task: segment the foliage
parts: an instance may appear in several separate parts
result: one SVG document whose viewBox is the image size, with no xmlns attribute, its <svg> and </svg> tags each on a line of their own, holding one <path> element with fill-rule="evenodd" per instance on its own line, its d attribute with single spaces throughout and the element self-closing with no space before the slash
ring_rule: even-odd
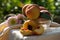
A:
<svg viewBox="0 0 60 40">
<path fill-rule="evenodd" d="M 8 15 L 6 14 L 14 13 L 12 14 L 22 13 L 21 8 L 22 10 L 22 7 L 26 4 L 32 4 L 30 3 L 38 4 L 38 5 L 46 7 L 51 13 L 56 15 L 60 15 L 60 14 L 57 10 L 56 12 L 57 8 L 58 7 L 54 4 L 58 1 L 56 0 L 0 0 L 0 22 L 5 21 L 4 20 L 4 16 Z M 60 4 L 58 5 L 59 6 L 60 6 Z M 59 8 L 58 9 L 60 10 Z M 2 20 L 3 21 L 1 21 L 1 20 Z"/>
</svg>

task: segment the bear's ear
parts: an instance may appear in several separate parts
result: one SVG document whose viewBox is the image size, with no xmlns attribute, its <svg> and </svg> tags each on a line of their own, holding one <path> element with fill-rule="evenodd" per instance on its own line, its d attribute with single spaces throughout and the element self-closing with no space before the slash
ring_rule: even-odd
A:
<svg viewBox="0 0 60 40">
<path fill-rule="evenodd" d="M 51 15 L 48 14 L 48 12 L 40 12 L 40 18 L 44 18 L 50 20 L 51 20 Z"/>
</svg>

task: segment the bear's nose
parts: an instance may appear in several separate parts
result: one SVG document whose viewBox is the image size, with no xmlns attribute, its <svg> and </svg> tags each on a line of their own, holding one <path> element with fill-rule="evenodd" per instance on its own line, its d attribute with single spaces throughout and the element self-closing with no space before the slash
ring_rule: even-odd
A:
<svg viewBox="0 0 60 40">
<path fill-rule="evenodd" d="M 31 30 L 32 30 L 32 26 L 30 25 L 28 25 L 28 29 Z"/>
</svg>

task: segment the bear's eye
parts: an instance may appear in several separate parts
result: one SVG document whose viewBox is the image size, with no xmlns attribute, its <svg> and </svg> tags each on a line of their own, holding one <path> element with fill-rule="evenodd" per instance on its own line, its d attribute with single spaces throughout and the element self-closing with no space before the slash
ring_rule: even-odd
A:
<svg viewBox="0 0 60 40">
<path fill-rule="evenodd" d="M 28 29 L 31 30 L 32 30 L 32 26 L 30 25 L 28 25 Z"/>
<path fill-rule="evenodd" d="M 51 20 L 51 17 L 48 12 L 40 12 L 40 16 L 38 17 L 44 18 L 50 20 Z"/>
</svg>

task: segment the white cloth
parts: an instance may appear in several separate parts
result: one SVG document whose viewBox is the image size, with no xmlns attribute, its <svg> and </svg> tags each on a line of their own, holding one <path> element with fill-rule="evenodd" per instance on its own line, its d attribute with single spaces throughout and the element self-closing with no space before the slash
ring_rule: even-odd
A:
<svg viewBox="0 0 60 40">
<path fill-rule="evenodd" d="M 42 35 L 30 36 L 24 36 L 20 33 L 19 29 L 15 29 L 11 30 L 9 38 L 9 40 L 60 40 L 60 27 L 57 27 L 53 28 L 47 29 L 47 31 L 45 31 Z"/>
</svg>

